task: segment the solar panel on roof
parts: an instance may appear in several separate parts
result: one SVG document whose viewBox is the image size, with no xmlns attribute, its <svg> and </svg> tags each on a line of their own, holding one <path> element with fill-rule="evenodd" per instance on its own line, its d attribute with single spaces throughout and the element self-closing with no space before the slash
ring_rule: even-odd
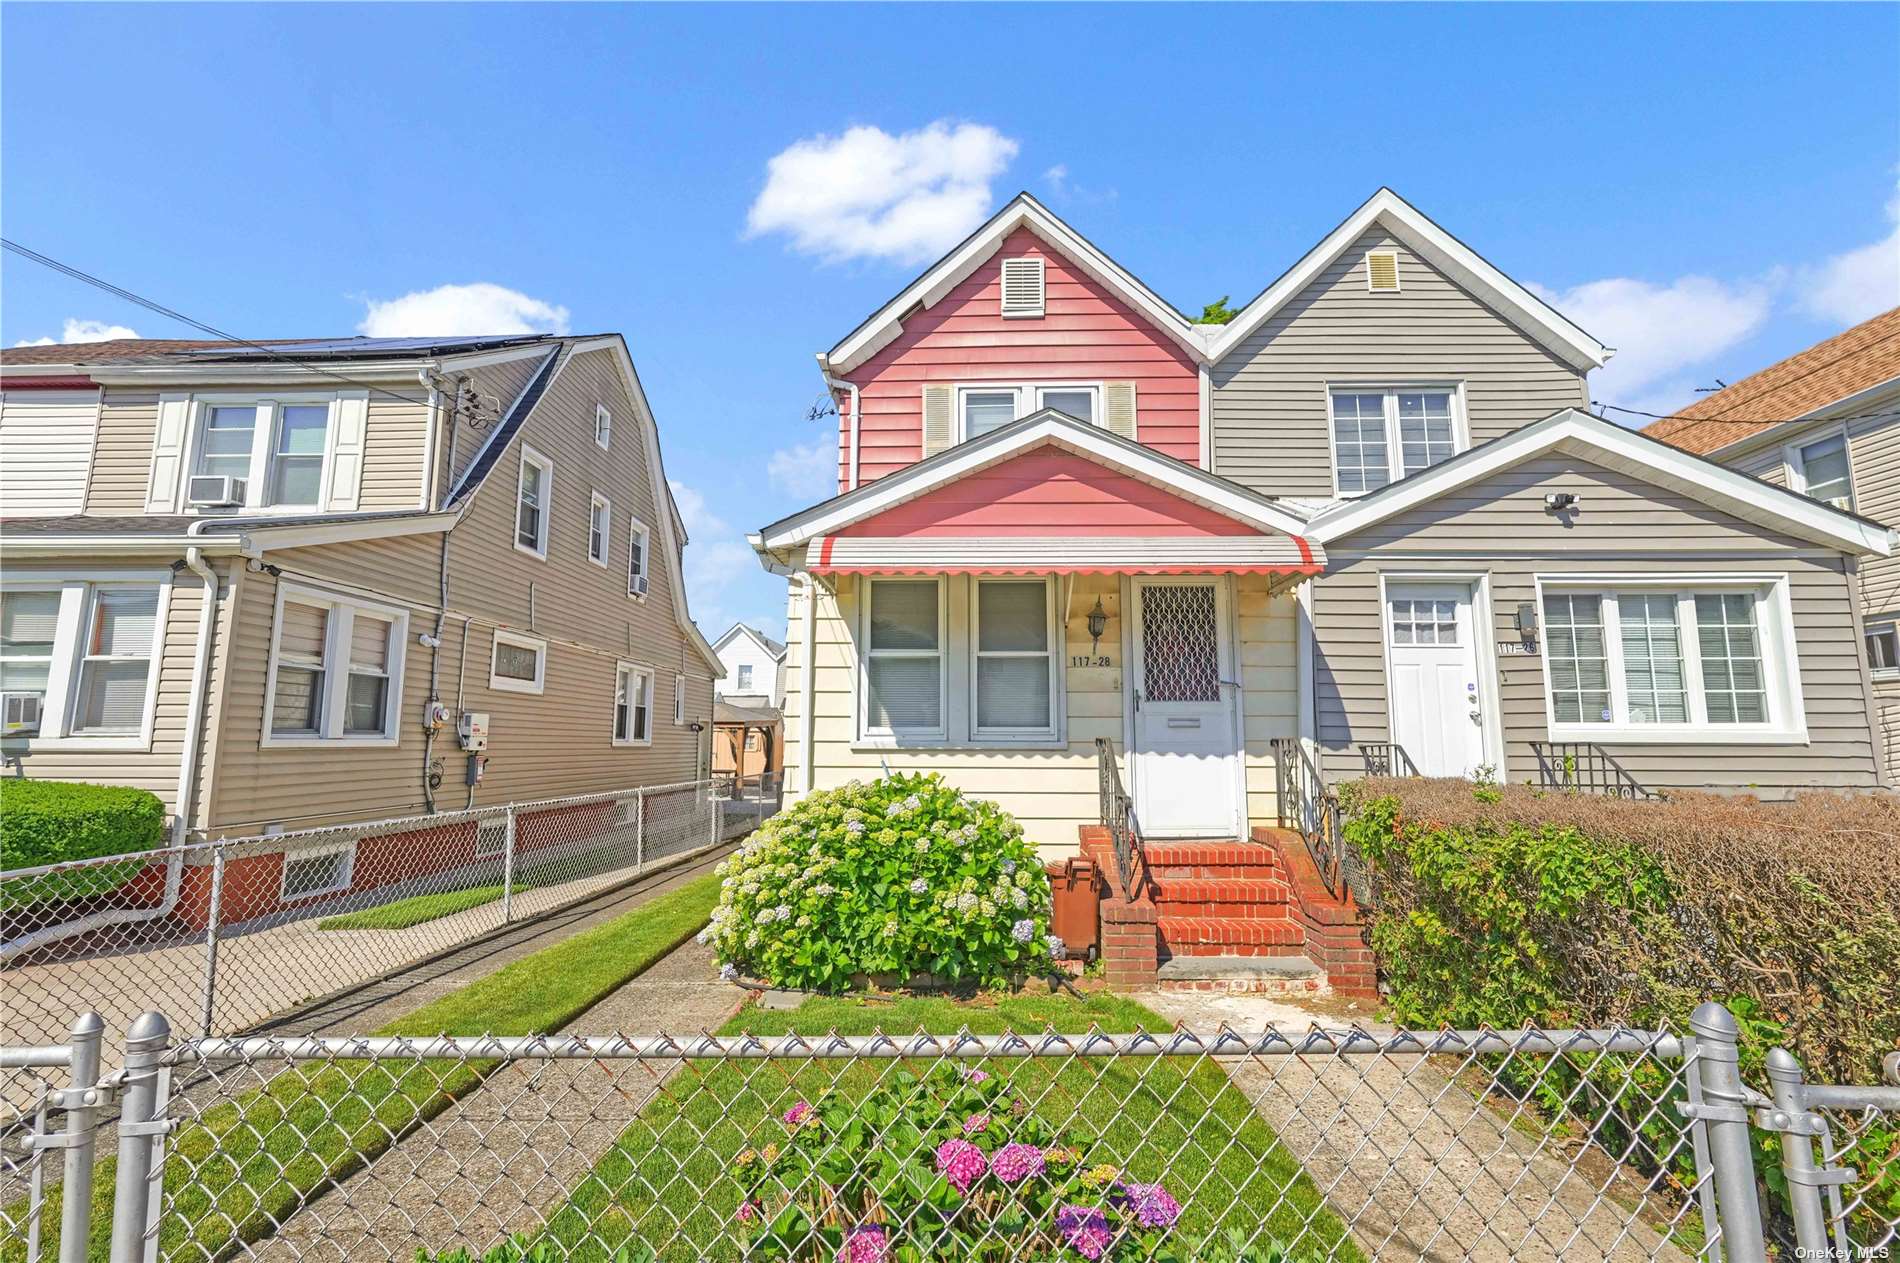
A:
<svg viewBox="0 0 1900 1263">
<path fill-rule="evenodd" d="M 263 358 L 329 356 L 443 350 L 470 347 L 502 346 L 531 341 L 543 335 L 511 335 L 454 338 L 436 337 L 374 338 L 367 337 L 289 342 L 256 346 L 230 345 L 196 348 L 183 353 L 210 358 Z"/>
</svg>

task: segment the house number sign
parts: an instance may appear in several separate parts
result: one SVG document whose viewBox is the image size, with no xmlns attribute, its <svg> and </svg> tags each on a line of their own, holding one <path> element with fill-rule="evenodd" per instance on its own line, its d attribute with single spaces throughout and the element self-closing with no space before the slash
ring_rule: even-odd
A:
<svg viewBox="0 0 1900 1263">
<path fill-rule="evenodd" d="M 1096 655 L 1072 655 L 1069 660 L 1069 666 L 1074 667 L 1092 667 L 1105 668 L 1113 665 L 1111 656 L 1106 654 Z"/>
</svg>

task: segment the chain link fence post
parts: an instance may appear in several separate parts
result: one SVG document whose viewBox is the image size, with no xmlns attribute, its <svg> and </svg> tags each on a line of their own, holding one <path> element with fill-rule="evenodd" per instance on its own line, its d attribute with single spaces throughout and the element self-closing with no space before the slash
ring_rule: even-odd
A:
<svg viewBox="0 0 1900 1263">
<path fill-rule="evenodd" d="M 1828 1258 L 1828 1229 L 1811 1137 L 1805 1127 L 1808 1115 L 1804 1091 L 1804 1073 L 1797 1059 L 1783 1048 L 1775 1047 L 1767 1054 L 1765 1070 L 1771 1085 L 1775 1108 L 1769 1120 L 1780 1134 L 1781 1165 L 1787 1182 L 1787 1194 L 1791 1207 L 1797 1246 L 1805 1259 Z"/>
<path fill-rule="evenodd" d="M 708 846 L 715 846 L 720 840 L 724 815 L 724 800 L 718 796 L 718 781 L 710 780 L 706 783 L 705 798 L 710 816 L 710 824 Z"/>
<path fill-rule="evenodd" d="M 1738 1027 L 1732 1014 L 1722 1004 L 1707 1002 L 1695 1008 L 1688 1023 L 1696 1038 L 1695 1055 L 1699 1063 L 1704 1103 L 1693 1108 L 1692 1118 L 1704 1128 L 1721 1232 L 1721 1248 L 1726 1263 L 1767 1263 L 1766 1241 L 1753 1164 L 1748 1094 L 1739 1074 Z"/>
<path fill-rule="evenodd" d="M 636 789 L 634 818 L 635 826 L 635 871 L 639 872 L 645 869 L 645 788 Z"/>
<path fill-rule="evenodd" d="M 63 1170 L 60 1263 L 85 1263 L 89 1255 L 97 1120 L 102 1096 L 100 1088 L 101 1052 L 105 1024 L 98 1012 L 85 1012 L 75 1019 L 70 1031 L 70 1078 L 66 1108 L 66 1128 L 59 1141 L 65 1149 Z"/>
<path fill-rule="evenodd" d="M 503 924 L 512 923 L 512 901 L 517 838 L 517 808 L 512 802 L 506 806 L 503 865 L 502 919 Z"/>
<path fill-rule="evenodd" d="M 162 1063 L 172 1033 L 165 1015 L 149 1011 L 137 1019 L 127 1032 L 124 1068 L 122 1072 L 121 1118 L 118 1124 L 119 1150 L 109 1256 L 111 1263 L 145 1263 L 147 1236 L 158 1210 L 154 1193 L 159 1168 L 155 1160 L 171 1124 L 161 1115 L 161 1080 L 167 1073 Z"/>
<path fill-rule="evenodd" d="M 213 1033 L 216 978 L 220 941 L 220 928 L 222 897 L 225 871 L 225 849 L 221 846 L 214 850 L 208 907 L 206 939 L 206 965 L 201 1010 L 202 1014 L 201 1033 L 208 1039 Z"/>
</svg>

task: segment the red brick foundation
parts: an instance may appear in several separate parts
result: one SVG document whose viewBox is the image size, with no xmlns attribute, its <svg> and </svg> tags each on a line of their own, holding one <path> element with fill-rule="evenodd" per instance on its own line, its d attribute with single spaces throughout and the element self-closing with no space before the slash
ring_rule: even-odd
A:
<svg viewBox="0 0 1900 1263">
<path fill-rule="evenodd" d="M 1307 849 L 1295 833 L 1271 827 L 1255 827 L 1252 838 L 1273 848 L 1292 891 L 1291 909 L 1294 923 L 1303 930 L 1306 956 L 1326 973 L 1332 989 L 1343 996 L 1365 999 L 1377 999 L 1377 965 L 1366 937 L 1369 921 L 1353 901 L 1336 899 L 1327 889 Z"/>
</svg>

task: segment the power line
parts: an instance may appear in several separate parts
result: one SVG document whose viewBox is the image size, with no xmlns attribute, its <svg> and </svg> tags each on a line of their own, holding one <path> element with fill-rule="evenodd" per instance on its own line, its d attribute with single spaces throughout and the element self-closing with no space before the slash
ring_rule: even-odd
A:
<svg viewBox="0 0 1900 1263">
<path fill-rule="evenodd" d="M 209 334 L 216 338 L 256 350 L 286 365 L 326 376 L 338 381 L 411 405 L 426 407 L 427 401 L 350 377 L 309 361 L 281 352 L 266 344 L 243 338 L 179 312 L 160 303 L 24 246 L 10 239 L 0 237 L 0 246 L 19 256 L 170 319 Z M 478 415 L 472 415 L 467 419 L 477 422 L 484 420 Z"/>
<path fill-rule="evenodd" d="M 1822 418 L 1813 416 L 1788 418 L 1687 417 L 1680 413 L 1661 414 L 1609 404 L 1599 401 L 1592 401 L 1592 405 L 1600 409 L 1660 420 L 1665 419 L 1682 420 L 1686 425 L 1713 424 L 1772 426 L 1797 421 L 1825 420 L 1835 422 L 1888 418 L 1900 416 L 1900 408 L 1843 416 Z"/>
</svg>

